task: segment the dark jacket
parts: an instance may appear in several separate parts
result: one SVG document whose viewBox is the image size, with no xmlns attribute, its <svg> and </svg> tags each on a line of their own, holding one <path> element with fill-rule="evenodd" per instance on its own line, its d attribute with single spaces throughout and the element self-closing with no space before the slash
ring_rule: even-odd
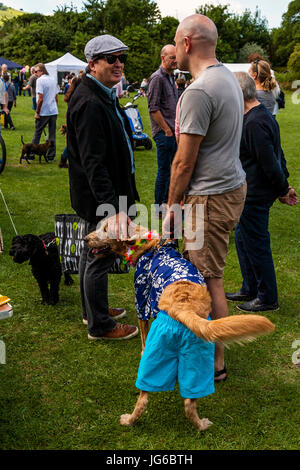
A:
<svg viewBox="0 0 300 470">
<path fill-rule="evenodd" d="M 105 92 L 90 78 L 84 77 L 73 94 L 68 106 L 67 117 L 67 143 L 69 162 L 69 172 L 71 203 L 73 208 L 80 217 L 92 223 L 97 223 L 102 217 L 96 217 L 97 207 L 102 204 L 112 204 L 115 208 L 117 214 L 120 210 L 119 205 L 119 196 L 127 196 L 127 202 L 128 208 L 139 199 L 135 184 L 134 174 L 131 173 L 131 160 L 127 142 L 120 120 L 117 115 L 112 102 Z M 119 108 L 121 113 L 125 118 L 125 126 L 128 134 L 132 140 L 130 125 L 124 112 Z"/>
<path fill-rule="evenodd" d="M 261 203 L 274 201 L 278 197 L 287 194 L 288 190 L 288 183 L 287 179 L 289 175 L 286 165 L 286 161 L 281 147 L 279 125 L 262 103 L 249 111 L 244 117 L 243 129 L 240 148 L 240 157 L 243 168 L 246 174 L 247 186 L 247 190 L 246 203 Z"/>
</svg>

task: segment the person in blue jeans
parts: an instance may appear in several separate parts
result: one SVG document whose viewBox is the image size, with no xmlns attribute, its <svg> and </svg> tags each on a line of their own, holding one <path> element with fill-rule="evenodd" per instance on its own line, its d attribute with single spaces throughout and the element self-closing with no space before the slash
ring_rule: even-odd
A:
<svg viewBox="0 0 300 470">
<path fill-rule="evenodd" d="M 279 309 L 276 277 L 270 243 L 270 235 L 268 229 L 270 209 L 277 198 L 281 202 L 292 206 L 298 203 L 297 193 L 288 183 L 289 174 L 286 165 L 286 161 L 281 146 L 279 126 L 265 106 L 257 100 L 255 83 L 251 76 L 244 72 L 240 72 L 236 75 L 241 87 L 244 98 L 244 119 L 240 150 L 240 157 L 247 181 L 247 192 L 245 204 L 240 220 L 235 229 L 235 242 L 243 280 L 240 291 L 226 294 L 227 301 L 245 301 L 237 306 L 239 310 L 251 312 L 275 310 Z"/>
<path fill-rule="evenodd" d="M 174 45 L 165 45 L 161 51 L 161 65 L 159 69 L 151 75 L 148 85 L 148 92 L 147 96 L 148 102 L 148 108 L 150 117 L 152 136 L 156 144 L 157 152 L 157 175 L 155 185 L 155 203 L 157 206 L 157 214 L 163 203 L 167 204 L 171 168 L 172 162 L 177 149 L 175 134 L 175 124 L 176 108 L 178 97 L 178 92 L 173 75 L 173 71 L 177 68 L 176 55 L 176 51 Z"/>
</svg>

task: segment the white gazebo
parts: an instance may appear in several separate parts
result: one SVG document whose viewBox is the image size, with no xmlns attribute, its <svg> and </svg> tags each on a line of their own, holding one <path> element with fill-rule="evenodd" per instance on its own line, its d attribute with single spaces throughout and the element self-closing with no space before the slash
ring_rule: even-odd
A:
<svg viewBox="0 0 300 470">
<path fill-rule="evenodd" d="M 49 74 L 57 83 L 58 81 L 58 73 L 61 72 L 63 73 L 66 72 L 72 73 L 71 72 L 78 74 L 80 70 L 84 70 L 88 64 L 69 53 L 66 54 L 59 58 L 49 63 L 45 64 L 47 70 Z"/>
</svg>

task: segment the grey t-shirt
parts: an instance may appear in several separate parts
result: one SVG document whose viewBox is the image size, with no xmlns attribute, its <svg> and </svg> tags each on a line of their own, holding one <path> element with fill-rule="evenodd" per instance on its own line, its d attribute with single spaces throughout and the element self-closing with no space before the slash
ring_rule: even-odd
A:
<svg viewBox="0 0 300 470">
<path fill-rule="evenodd" d="M 36 81 L 37 79 L 35 75 L 31 75 L 28 82 L 29 86 L 31 87 L 32 95 L 33 98 L 36 98 Z"/>
<path fill-rule="evenodd" d="M 200 146 L 197 162 L 187 192 L 191 195 L 205 195 L 226 193 L 239 187 L 245 182 L 245 173 L 242 167 L 239 157 L 240 143 L 243 123 L 244 105 L 242 92 L 239 84 L 233 73 L 220 63 L 209 67 L 203 71 L 197 79 L 186 89 L 181 98 L 179 112 L 179 118 L 180 134 L 193 134 L 205 136 Z"/>
<path fill-rule="evenodd" d="M 257 100 L 266 107 L 271 114 L 275 114 L 275 110 L 276 100 L 272 92 L 273 91 L 266 92 L 268 91 L 261 90 L 257 90 L 256 92 Z"/>
</svg>

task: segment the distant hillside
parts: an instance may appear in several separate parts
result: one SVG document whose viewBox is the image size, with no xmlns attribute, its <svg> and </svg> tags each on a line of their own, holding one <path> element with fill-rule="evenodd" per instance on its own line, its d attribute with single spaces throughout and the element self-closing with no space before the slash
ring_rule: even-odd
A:
<svg viewBox="0 0 300 470">
<path fill-rule="evenodd" d="M 16 16 L 21 15 L 25 12 L 17 10 L 7 7 L 2 3 L 0 3 L 0 27 L 6 19 L 9 19 Z"/>
</svg>

